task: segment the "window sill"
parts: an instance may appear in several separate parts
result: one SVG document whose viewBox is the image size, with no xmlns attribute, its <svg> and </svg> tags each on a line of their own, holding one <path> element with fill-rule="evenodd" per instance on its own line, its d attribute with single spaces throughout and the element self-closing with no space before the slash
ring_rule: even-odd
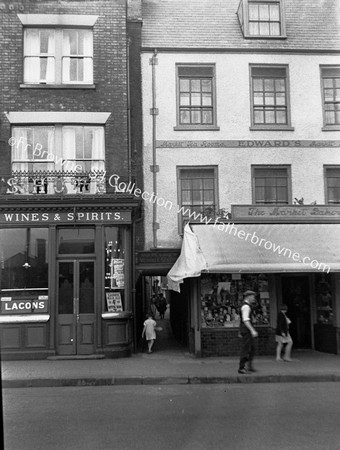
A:
<svg viewBox="0 0 340 450">
<path fill-rule="evenodd" d="M 252 131 L 293 131 L 295 130 L 294 127 L 288 126 L 280 126 L 270 125 L 266 126 L 260 125 L 258 126 L 254 125 L 256 126 L 251 126 L 249 129 Z"/>
<path fill-rule="evenodd" d="M 20 84 L 20 88 L 27 89 L 96 89 L 96 85 L 94 84 Z"/>
<path fill-rule="evenodd" d="M 258 39 L 262 40 L 266 39 L 265 40 L 269 39 L 270 40 L 282 40 L 287 39 L 287 35 L 273 36 L 267 35 L 269 36 L 260 36 L 254 35 L 244 34 L 244 38 L 249 39 L 253 39 L 258 40 Z"/>
<path fill-rule="evenodd" d="M 0 323 L 4 324 L 9 323 L 19 323 L 38 322 L 42 322 L 40 323 L 48 322 L 50 318 L 50 314 L 20 314 L 16 315 L 12 314 L 14 315 L 1 315 L 0 319 Z"/>
<path fill-rule="evenodd" d="M 190 125 L 192 126 L 175 126 L 173 129 L 176 131 L 220 131 L 220 127 L 213 125 L 209 126 L 197 125 L 199 126 L 194 126 Z"/>
<path fill-rule="evenodd" d="M 340 129 L 340 125 L 334 125 L 330 126 L 326 126 L 322 127 L 322 129 L 321 130 L 326 132 L 333 131 L 339 131 Z"/>
</svg>

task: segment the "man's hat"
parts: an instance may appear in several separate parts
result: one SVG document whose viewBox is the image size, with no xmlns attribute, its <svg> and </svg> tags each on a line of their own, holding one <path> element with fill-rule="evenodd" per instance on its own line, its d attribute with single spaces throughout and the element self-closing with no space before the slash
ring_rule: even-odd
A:
<svg viewBox="0 0 340 450">
<path fill-rule="evenodd" d="M 245 298 L 252 295 L 256 296 L 256 292 L 249 290 L 245 291 L 243 294 L 244 298 Z"/>
</svg>

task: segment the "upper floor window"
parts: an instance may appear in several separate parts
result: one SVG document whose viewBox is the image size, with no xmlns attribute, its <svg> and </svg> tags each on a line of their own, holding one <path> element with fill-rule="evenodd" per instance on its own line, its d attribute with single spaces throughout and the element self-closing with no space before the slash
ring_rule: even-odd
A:
<svg viewBox="0 0 340 450">
<path fill-rule="evenodd" d="M 52 126 L 16 126 L 12 128 L 12 168 L 15 186 L 11 192 L 16 193 L 93 193 L 98 192 L 99 186 L 97 176 L 104 174 L 105 167 L 104 126 L 59 125 Z M 101 175 L 101 181 L 105 180 Z"/>
<path fill-rule="evenodd" d="M 289 171 L 289 167 L 275 166 L 258 167 L 252 166 L 253 190 L 253 203 L 258 204 L 288 204 L 290 197 L 290 185 L 289 181 L 290 177 Z"/>
<path fill-rule="evenodd" d="M 323 102 L 324 125 L 324 129 L 340 129 L 340 66 L 334 66 L 332 67 L 321 67 L 322 92 Z"/>
<path fill-rule="evenodd" d="M 194 167 L 190 168 L 178 168 L 178 183 L 179 203 L 181 208 L 181 217 L 180 230 L 184 219 L 194 221 L 209 215 L 217 210 L 217 169 L 214 167 L 201 168 L 203 167 Z"/>
<path fill-rule="evenodd" d="M 252 112 L 251 116 L 253 129 L 284 129 L 291 128 L 290 120 L 289 101 L 287 67 L 269 66 L 251 66 L 251 100 Z"/>
<path fill-rule="evenodd" d="M 28 84 L 93 84 L 93 33 L 91 29 L 31 28 L 24 29 L 24 82 Z"/>
<path fill-rule="evenodd" d="M 259 0 L 241 0 L 237 13 L 242 30 L 245 37 L 258 38 L 280 38 L 285 37 L 285 30 L 283 4 L 282 0 L 267 0 L 263 1 Z"/>
<path fill-rule="evenodd" d="M 340 204 L 340 166 L 335 167 L 326 167 L 325 170 L 326 197 L 326 204 Z"/>
<path fill-rule="evenodd" d="M 178 84 L 177 100 L 178 104 L 178 129 L 216 128 L 215 94 L 214 77 L 214 66 L 197 65 L 181 66 L 177 66 Z"/>
</svg>

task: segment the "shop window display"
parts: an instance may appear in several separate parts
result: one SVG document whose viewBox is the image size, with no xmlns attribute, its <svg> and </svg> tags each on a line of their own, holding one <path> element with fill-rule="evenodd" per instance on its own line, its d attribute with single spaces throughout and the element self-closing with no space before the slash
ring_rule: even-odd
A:
<svg viewBox="0 0 340 450">
<path fill-rule="evenodd" d="M 315 277 L 316 302 L 317 308 L 317 322 L 321 324 L 333 324 L 333 313 L 332 290 L 331 277 L 327 274 L 316 274 Z"/>
<path fill-rule="evenodd" d="M 267 275 L 261 274 L 202 274 L 201 279 L 201 324 L 203 328 L 208 327 L 239 327 L 240 321 L 240 311 L 243 301 L 243 293 L 247 290 L 252 290 L 256 292 L 256 302 L 253 308 L 253 321 L 254 325 L 269 325 L 269 317 L 270 301 Z"/>
<path fill-rule="evenodd" d="M 44 228 L 13 228 L 0 230 L 0 286 L 1 292 L 10 291 L 19 296 L 23 293 L 26 295 L 27 291 L 31 291 L 48 289 L 48 229 Z"/>
<path fill-rule="evenodd" d="M 120 227 L 105 227 L 105 293 L 106 301 L 105 308 L 106 312 L 120 312 L 124 311 L 124 298 L 126 282 L 125 279 L 125 249 L 124 242 L 125 230 Z"/>
</svg>

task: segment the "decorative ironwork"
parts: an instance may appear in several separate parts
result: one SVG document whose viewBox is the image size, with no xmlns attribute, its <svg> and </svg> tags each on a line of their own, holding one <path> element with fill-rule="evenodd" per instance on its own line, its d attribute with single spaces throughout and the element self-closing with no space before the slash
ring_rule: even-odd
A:
<svg viewBox="0 0 340 450">
<path fill-rule="evenodd" d="M 106 179 L 104 171 L 93 171 L 87 172 L 80 172 L 40 171 L 13 171 L 9 180 L 7 180 L 7 189 L 6 193 L 11 194 L 32 194 L 36 195 L 59 194 L 97 194 L 106 192 Z"/>
<path fill-rule="evenodd" d="M 206 207 L 203 211 L 202 215 L 215 220 L 215 219 L 219 218 L 221 221 L 226 220 L 230 220 L 232 217 L 231 213 L 226 209 L 224 208 L 216 209 L 213 207 Z"/>
</svg>

